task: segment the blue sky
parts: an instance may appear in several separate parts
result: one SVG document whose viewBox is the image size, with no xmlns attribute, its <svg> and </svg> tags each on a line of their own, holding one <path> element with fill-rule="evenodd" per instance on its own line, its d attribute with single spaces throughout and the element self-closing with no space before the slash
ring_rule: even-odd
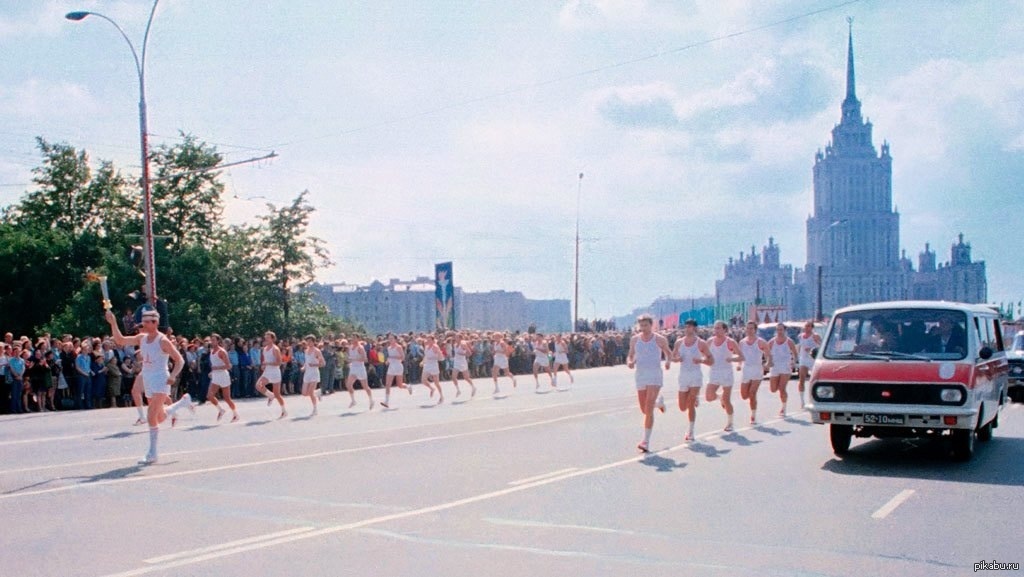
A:
<svg viewBox="0 0 1024 577">
<path fill-rule="evenodd" d="M 1024 3 L 1007 1 L 865 0 L 773 27 L 684 50 L 678 48 L 840 4 L 840 0 L 728 1 L 578 0 L 472 2 L 261 0 L 161 0 L 150 38 L 147 73 L 150 128 L 155 142 L 172 142 L 180 129 L 219 145 L 230 162 L 275 149 L 281 156 L 271 162 L 224 171 L 229 219 L 239 223 L 307 188 L 318 211 L 312 228 L 327 241 L 336 265 L 321 272 L 319 280 L 355 282 L 430 274 L 433 262 L 452 259 L 456 281 L 468 290 L 518 289 L 535 298 L 571 298 L 578 173 L 582 179 L 581 315 L 619 315 L 660 295 L 687 296 L 711 292 L 726 260 L 774 235 L 786 263 L 805 263 L 805 220 L 811 208 L 811 169 L 815 151 L 826 144 L 844 93 L 847 17 L 853 15 L 858 95 L 874 127 L 875 145 L 889 141 L 894 159 L 894 200 L 901 214 L 901 244 L 913 257 L 929 241 L 947 261 L 949 244 L 962 231 L 988 267 L 990 301 L 1024 298 L 1019 233 L 1024 205 Z M 0 0 L 0 48 L 5 56 L 0 81 L 0 204 L 17 201 L 38 162 L 34 136 L 67 142 L 134 172 L 138 169 L 135 77 L 127 48 L 111 26 L 97 19 L 68 23 L 62 14 L 77 9 L 95 10 L 116 19 L 133 39 L 141 39 L 149 0 Z"/>
</svg>

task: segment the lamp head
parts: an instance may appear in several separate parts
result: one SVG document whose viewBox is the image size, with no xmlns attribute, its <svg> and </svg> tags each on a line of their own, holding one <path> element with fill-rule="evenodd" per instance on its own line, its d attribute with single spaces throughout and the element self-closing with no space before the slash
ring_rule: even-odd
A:
<svg viewBox="0 0 1024 577">
<path fill-rule="evenodd" d="M 80 21 L 84 19 L 89 16 L 92 12 L 84 11 L 73 11 L 75 12 L 70 12 L 65 15 L 65 18 L 72 21 Z"/>
</svg>

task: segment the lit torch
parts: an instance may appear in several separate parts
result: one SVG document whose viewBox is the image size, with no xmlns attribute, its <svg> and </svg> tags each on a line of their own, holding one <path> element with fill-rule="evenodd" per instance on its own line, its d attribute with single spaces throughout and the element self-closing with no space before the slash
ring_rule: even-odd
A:
<svg viewBox="0 0 1024 577">
<path fill-rule="evenodd" d="M 102 295 L 102 305 L 105 310 L 112 310 L 112 305 L 109 296 L 109 291 L 107 281 L 107 277 L 104 275 L 100 275 L 90 272 L 86 276 L 87 280 L 99 282 Z"/>
</svg>

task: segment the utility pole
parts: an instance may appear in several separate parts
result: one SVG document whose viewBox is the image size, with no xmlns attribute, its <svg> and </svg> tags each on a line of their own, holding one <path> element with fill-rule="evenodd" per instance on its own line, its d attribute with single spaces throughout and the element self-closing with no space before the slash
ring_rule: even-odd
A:
<svg viewBox="0 0 1024 577">
<path fill-rule="evenodd" d="M 585 173 L 580 172 L 578 176 L 578 185 L 576 215 L 575 240 L 575 271 L 574 294 L 574 309 L 573 332 L 577 332 L 578 328 L 579 314 L 579 266 L 580 244 L 580 208 L 582 181 Z"/>
</svg>

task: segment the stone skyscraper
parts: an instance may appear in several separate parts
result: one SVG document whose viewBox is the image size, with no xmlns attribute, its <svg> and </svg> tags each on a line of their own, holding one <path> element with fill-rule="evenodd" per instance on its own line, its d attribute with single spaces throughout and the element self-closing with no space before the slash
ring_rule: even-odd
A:
<svg viewBox="0 0 1024 577">
<path fill-rule="evenodd" d="M 901 274 L 899 256 L 899 215 L 892 208 L 892 161 L 888 144 L 883 142 L 880 153 L 876 152 L 872 139 L 872 124 L 862 119 L 860 102 L 856 97 L 852 29 L 849 35 L 846 87 L 841 120 L 832 130 L 832 142 L 816 154 L 813 170 L 814 211 L 807 221 L 807 265 L 803 272 L 809 300 L 826 314 L 838 307 L 861 302 L 902 299 L 907 297 L 906 276 Z"/>
</svg>

